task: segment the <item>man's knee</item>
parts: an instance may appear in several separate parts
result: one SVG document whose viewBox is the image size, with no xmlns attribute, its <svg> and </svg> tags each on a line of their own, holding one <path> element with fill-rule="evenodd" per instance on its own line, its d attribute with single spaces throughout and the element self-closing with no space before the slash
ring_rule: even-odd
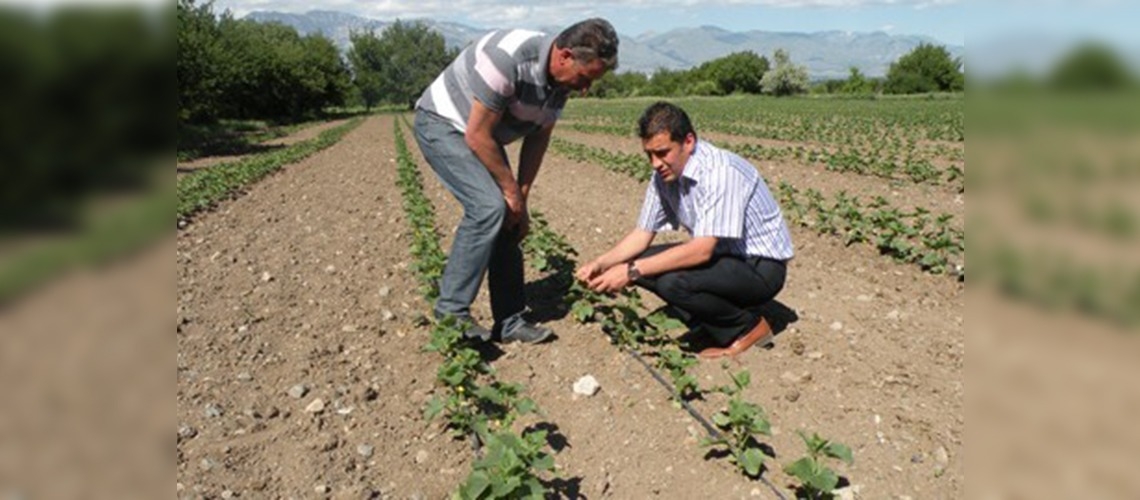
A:
<svg viewBox="0 0 1140 500">
<path fill-rule="evenodd" d="M 656 291 L 658 295 L 668 302 L 683 302 L 693 294 L 684 272 L 670 272 L 658 276 L 656 280 Z"/>
<path fill-rule="evenodd" d="M 496 229 L 503 221 L 507 210 L 505 201 L 500 197 L 492 199 L 482 200 L 473 204 L 466 211 L 466 217 L 480 227 L 488 229 Z"/>
</svg>

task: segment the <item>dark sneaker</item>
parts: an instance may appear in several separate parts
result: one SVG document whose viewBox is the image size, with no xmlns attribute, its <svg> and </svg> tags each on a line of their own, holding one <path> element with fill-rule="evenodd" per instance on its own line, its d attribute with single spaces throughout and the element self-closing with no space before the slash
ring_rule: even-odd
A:
<svg viewBox="0 0 1140 500">
<path fill-rule="evenodd" d="M 468 326 L 463 334 L 465 338 L 474 339 L 478 339 L 482 341 L 487 341 L 491 339 L 491 332 L 487 329 L 472 320 L 467 321 Z"/>
<path fill-rule="evenodd" d="M 468 316 L 458 316 L 454 318 L 458 323 L 468 325 L 463 333 L 463 337 L 470 339 L 478 339 L 484 341 L 490 340 L 492 336 L 491 331 L 482 326 L 472 318 Z M 435 313 L 437 320 L 442 320 L 447 316 Z"/>
<path fill-rule="evenodd" d="M 521 342 L 529 344 L 535 344 L 543 342 L 553 334 L 553 330 L 544 326 L 540 326 L 527 322 L 521 322 L 509 332 L 503 334 L 502 338 L 502 342 L 506 343 L 515 342 Z"/>
</svg>

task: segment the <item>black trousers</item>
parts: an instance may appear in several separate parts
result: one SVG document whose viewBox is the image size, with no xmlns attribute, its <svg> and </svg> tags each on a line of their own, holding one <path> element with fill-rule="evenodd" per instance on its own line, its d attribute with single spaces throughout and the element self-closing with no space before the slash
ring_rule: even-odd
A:
<svg viewBox="0 0 1140 500">
<path fill-rule="evenodd" d="M 738 337 L 752 329 L 761 318 L 754 310 L 774 299 L 784 286 L 786 275 L 786 263 L 761 257 L 714 256 L 709 262 L 701 266 L 638 279 L 635 283 L 659 296 L 663 300 L 684 314 L 689 327 L 694 330 L 705 330 L 720 346 L 727 346 Z M 674 245 L 655 245 L 638 257 L 645 258 L 659 253 Z"/>
</svg>

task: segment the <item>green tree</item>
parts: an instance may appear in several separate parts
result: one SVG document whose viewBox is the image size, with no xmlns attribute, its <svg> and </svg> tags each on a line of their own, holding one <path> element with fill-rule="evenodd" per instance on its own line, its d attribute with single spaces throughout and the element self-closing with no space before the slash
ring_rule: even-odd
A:
<svg viewBox="0 0 1140 500">
<path fill-rule="evenodd" d="M 844 83 L 841 89 L 842 93 L 853 94 L 863 94 L 873 92 L 873 83 L 867 79 L 857 67 L 853 66 L 849 68 L 850 73 L 848 78 Z"/>
<path fill-rule="evenodd" d="M 621 73 L 607 72 L 590 87 L 589 95 L 604 98 L 615 98 L 636 96 L 644 93 L 649 81 L 648 77 L 644 73 L 632 72 Z"/>
<path fill-rule="evenodd" d="M 744 51 L 730 54 L 726 56 L 706 62 L 693 71 L 698 82 L 707 80 L 715 83 L 720 94 L 728 94 L 740 92 L 745 93 L 759 94 L 762 90 L 761 81 L 763 76 L 770 68 L 770 63 L 765 57 L 759 56 L 751 51 Z"/>
<path fill-rule="evenodd" d="M 358 90 L 365 106 L 369 111 L 375 105 L 380 103 L 383 96 L 382 76 L 381 69 L 385 63 L 381 60 L 382 52 L 379 38 L 372 32 L 354 32 L 349 35 L 352 46 L 346 54 L 353 73 L 353 84 Z"/>
<path fill-rule="evenodd" d="M 964 77 L 961 60 L 952 58 L 946 47 L 923 43 L 910 52 L 904 55 L 891 65 L 888 71 L 885 86 L 886 92 L 896 94 L 935 92 L 940 91 L 959 91 L 964 89 Z"/>
<path fill-rule="evenodd" d="M 350 82 L 348 72 L 332 42 L 316 34 L 301 38 L 293 28 L 276 23 L 261 23 L 234 19 L 227 12 L 219 22 L 221 37 L 222 57 L 218 64 L 224 73 L 225 98 L 222 105 L 227 118 L 295 120 L 318 115 L 324 107 L 343 103 Z"/>
<path fill-rule="evenodd" d="M 805 67 L 801 65 L 796 65 L 791 62 L 789 54 L 783 49 L 777 49 L 773 56 L 775 67 L 764 74 L 761 83 L 764 92 L 777 96 L 786 96 L 806 92 L 808 88 L 808 75 Z"/>
<path fill-rule="evenodd" d="M 1080 45 L 1060 60 L 1052 70 L 1048 80 L 1051 87 L 1060 90 L 1092 90 L 1096 91 L 1117 90 L 1129 87 L 1133 84 L 1133 77 L 1126 64 L 1112 48 L 1102 44 L 1090 42 Z"/>
<path fill-rule="evenodd" d="M 354 47 L 349 57 L 352 62 L 357 85 L 365 96 L 366 102 L 377 102 L 369 99 L 377 99 L 392 103 L 412 106 L 424 90 L 457 55 L 457 51 L 448 50 L 442 35 L 433 31 L 423 22 L 407 23 L 398 20 L 385 29 L 378 39 L 369 34 L 356 35 L 353 39 Z"/>
<path fill-rule="evenodd" d="M 197 6 L 194 0 L 178 0 L 176 7 L 176 30 L 177 52 L 175 60 L 176 65 L 178 124 L 215 121 L 219 114 L 219 100 L 223 90 L 222 73 L 218 63 L 221 56 L 221 49 L 219 45 L 220 32 L 212 8 L 212 1 Z"/>
</svg>

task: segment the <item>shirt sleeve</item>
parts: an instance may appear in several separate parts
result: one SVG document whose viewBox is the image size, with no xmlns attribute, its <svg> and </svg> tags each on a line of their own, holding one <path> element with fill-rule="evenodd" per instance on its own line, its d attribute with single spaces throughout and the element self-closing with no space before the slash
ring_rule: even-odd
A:
<svg viewBox="0 0 1140 500">
<path fill-rule="evenodd" d="M 744 234 L 744 224 L 748 199 L 755 186 L 732 168 L 717 168 L 711 170 L 707 178 L 698 183 L 695 203 L 696 215 L 692 232 L 693 237 L 712 237 L 732 239 L 741 239 Z"/>
<path fill-rule="evenodd" d="M 518 75 L 518 68 L 513 57 L 500 47 L 487 43 L 496 36 L 492 34 L 482 38 L 474 48 L 474 77 L 470 83 L 474 98 L 493 111 L 501 113 L 505 110 L 511 98 L 516 92 L 516 83 Z"/>
<path fill-rule="evenodd" d="M 668 220 L 665 209 L 658 191 L 655 180 L 651 180 L 648 184 L 643 204 L 638 221 L 638 228 L 652 232 L 659 232 L 667 228 Z"/>
</svg>

